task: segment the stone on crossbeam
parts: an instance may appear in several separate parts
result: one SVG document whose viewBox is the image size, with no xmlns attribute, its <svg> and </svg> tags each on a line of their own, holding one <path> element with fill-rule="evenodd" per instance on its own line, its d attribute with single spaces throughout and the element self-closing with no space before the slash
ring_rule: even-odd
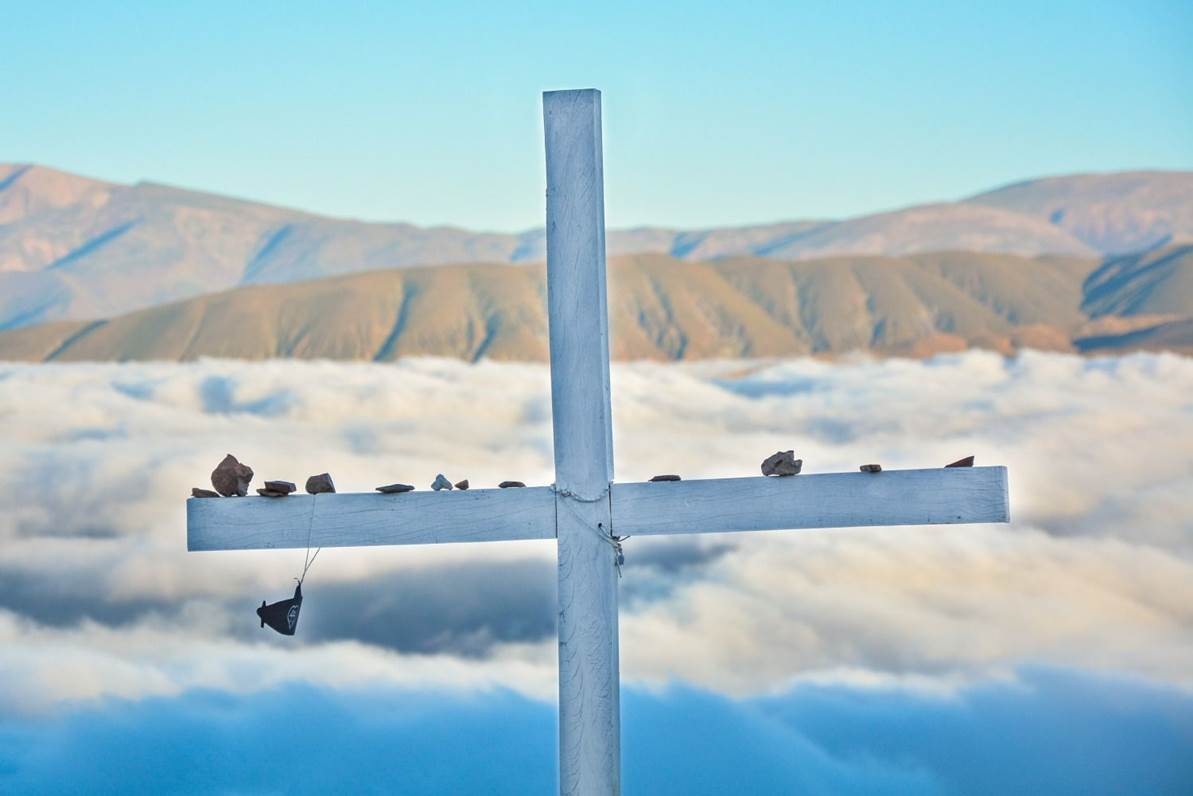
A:
<svg viewBox="0 0 1193 796">
<path fill-rule="evenodd" d="M 290 494 L 296 491 L 296 485 L 292 482 L 277 480 L 268 480 L 264 482 L 264 488 L 269 491 Z"/>
<path fill-rule="evenodd" d="M 498 486 L 502 489 L 511 488 L 521 488 L 526 486 L 526 484 L 520 481 L 507 480 L 500 482 Z"/>
<path fill-rule="evenodd" d="M 235 495 L 240 496 L 245 496 L 254 474 L 253 470 L 248 466 L 240 462 L 231 454 L 227 454 L 211 475 L 211 482 L 216 491 L 221 495 L 227 497 Z"/>
<path fill-rule="evenodd" d="M 311 476 L 306 480 L 305 489 L 307 493 L 312 494 L 335 493 L 336 489 L 329 473 L 324 473 Z"/>
<path fill-rule="evenodd" d="M 455 488 L 459 490 L 467 490 L 471 487 L 468 479 L 464 479 L 454 484 Z"/>
<path fill-rule="evenodd" d="M 882 468 L 880 464 L 872 463 L 870 464 L 864 464 L 859 467 L 861 472 L 872 473 L 878 473 L 882 471 Z"/>
<path fill-rule="evenodd" d="M 403 493 L 412 491 L 416 488 L 412 485 L 400 483 L 396 483 L 377 487 L 376 486 L 375 491 L 385 494 L 390 494 Z"/>
<path fill-rule="evenodd" d="M 673 482 L 681 480 L 680 476 L 675 474 L 663 474 L 659 475 L 656 475 L 650 478 L 650 482 Z"/>
<path fill-rule="evenodd" d="M 192 488 L 191 492 L 191 496 L 195 498 L 217 498 L 221 496 L 216 492 L 211 490 L 200 488 Z"/>
<path fill-rule="evenodd" d="M 958 460 L 944 466 L 947 468 L 974 467 L 975 457 L 971 455 Z"/>
<path fill-rule="evenodd" d="M 449 491 L 453 489 L 453 484 L 442 474 L 438 474 L 431 485 L 431 488 L 436 491 L 445 490 Z"/>
<path fill-rule="evenodd" d="M 256 490 L 258 495 L 263 497 L 278 498 L 289 496 L 290 492 L 285 490 L 281 490 L 265 488 L 263 487 Z"/>
<path fill-rule="evenodd" d="M 799 474 L 802 469 L 802 459 L 795 459 L 793 450 L 780 451 L 766 458 L 761 465 L 761 471 L 764 476 L 791 476 Z"/>
</svg>

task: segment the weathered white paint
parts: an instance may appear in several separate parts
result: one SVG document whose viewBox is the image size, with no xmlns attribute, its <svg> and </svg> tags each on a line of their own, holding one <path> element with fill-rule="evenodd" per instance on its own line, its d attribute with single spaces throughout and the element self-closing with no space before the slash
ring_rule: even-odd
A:
<svg viewBox="0 0 1193 796">
<path fill-rule="evenodd" d="M 191 499 L 188 503 L 188 550 L 306 547 L 323 547 L 558 538 L 559 596 L 560 788 L 562 793 L 611 794 L 619 792 L 620 773 L 617 611 L 617 579 L 610 535 L 641 535 L 846 526 L 1008 521 L 1006 468 L 963 468 L 610 485 L 613 479 L 603 205 L 600 94 L 594 90 L 544 93 L 547 170 L 548 292 L 556 479 L 556 488 L 303 496 L 281 498 Z"/>
<path fill-rule="evenodd" d="M 612 511 L 615 528 L 621 536 L 866 526 L 915 525 L 1009 521 L 1006 467 L 978 467 L 803 475 L 788 477 L 762 477 L 614 484 L 612 490 Z"/>
<path fill-rule="evenodd" d="M 546 92 L 543 99 L 547 173 L 547 266 L 555 462 L 559 589 L 560 791 L 566 794 L 618 794 L 620 771 L 617 579 L 611 536 L 609 486 L 613 476 L 605 259 L 600 92 L 593 90 Z"/>
<path fill-rule="evenodd" d="M 785 478 L 763 477 L 613 484 L 611 492 L 611 518 L 619 535 L 651 535 L 839 527 L 1008 522 L 1006 467 L 980 467 L 808 475 Z M 398 495 L 352 494 L 297 495 L 279 499 L 259 497 L 187 500 L 189 551 L 213 550 L 305 548 L 309 528 L 312 547 L 332 547 L 546 539 L 556 537 L 557 510 L 550 486 L 519 489 L 480 489 L 446 492 L 415 492 Z M 583 502 L 561 496 L 573 514 Z M 592 522 L 606 523 L 603 513 Z"/>
<path fill-rule="evenodd" d="M 282 498 L 253 497 L 188 499 L 187 505 L 188 551 L 278 548 L 306 548 L 309 536 L 311 547 L 333 547 L 547 539 L 555 537 L 555 496 L 550 487 L 431 492 L 294 495 Z"/>
</svg>

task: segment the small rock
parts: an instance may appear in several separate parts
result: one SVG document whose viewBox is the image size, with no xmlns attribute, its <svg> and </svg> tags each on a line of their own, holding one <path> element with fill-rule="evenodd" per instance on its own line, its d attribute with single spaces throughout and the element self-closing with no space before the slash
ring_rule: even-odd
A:
<svg viewBox="0 0 1193 796">
<path fill-rule="evenodd" d="M 464 479 L 454 484 L 455 488 L 461 490 L 465 490 L 469 489 L 470 485 L 468 479 Z"/>
<path fill-rule="evenodd" d="M 250 467 L 241 463 L 232 454 L 227 454 L 211 475 L 212 484 L 218 493 L 226 497 L 236 495 L 243 496 L 247 495 L 247 490 L 254 474 Z"/>
<path fill-rule="evenodd" d="M 334 484 L 329 473 L 310 476 L 306 482 L 305 489 L 309 494 L 332 493 L 336 492 Z"/>
<path fill-rule="evenodd" d="M 964 467 L 973 467 L 974 463 L 975 457 L 971 455 L 958 460 L 944 466 L 947 468 Z"/>
<path fill-rule="evenodd" d="M 780 451 L 766 458 L 761 465 L 761 471 L 764 476 L 790 476 L 799 474 L 802 469 L 802 459 L 795 459 L 793 450 Z"/>
<path fill-rule="evenodd" d="M 433 490 L 437 491 L 444 490 L 452 490 L 454 485 L 442 474 L 438 474 L 433 482 L 431 486 Z"/>
<path fill-rule="evenodd" d="M 663 474 L 661 475 L 657 475 L 650 478 L 650 482 L 669 482 L 680 481 L 681 479 L 679 475 L 671 474 Z"/>
<path fill-rule="evenodd" d="M 296 489 L 296 485 L 291 482 L 275 480 L 271 481 L 267 479 L 264 483 L 265 490 L 276 492 L 281 492 L 287 494 L 293 493 Z"/>
<path fill-rule="evenodd" d="M 376 487 L 376 491 L 386 494 L 401 493 L 412 491 L 416 488 L 411 485 L 399 483 L 395 483 L 393 484 Z"/>
<path fill-rule="evenodd" d="M 502 481 L 498 486 L 503 489 L 510 488 L 517 488 L 526 487 L 525 483 L 518 481 Z"/>
<path fill-rule="evenodd" d="M 870 473 L 878 473 L 882 471 L 882 468 L 880 464 L 865 464 L 860 466 L 860 471 Z"/>
<path fill-rule="evenodd" d="M 257 491 L 258 495 L 265 497 L 270 497 L 274 498 L 281 497 L 285 497 L 289 495 L 289 491 L 278 490 L 266 488 L 258 488 Z"/>
<path fill-rule="evenodd" d="M 194 498 L 217 498 L 221 496 L 215 491 L 199 488 L 192 488 L 191 495 Z"/>
</svg>

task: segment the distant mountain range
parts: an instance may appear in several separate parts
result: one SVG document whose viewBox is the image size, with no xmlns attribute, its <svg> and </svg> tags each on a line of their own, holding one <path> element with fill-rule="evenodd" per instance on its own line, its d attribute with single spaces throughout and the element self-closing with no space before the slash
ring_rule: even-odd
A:
<svg viewBox="0 0 1193 796">
<path fill-rule="evenodd" d="M 0 165 L 0 330 L 59 320 L 99 319 L 242 286 L 295 282 L 366 271 L 477 262 L 512 264 L 538 262 L 545 258 L 542 230 L 513 234 L 473 232 L 456 228 L 370 223 L 338 219 L 151 183 L 119 186 L 35 165 Z M 695 230 L 641 228 L 609 232 L 609 254 L 659 254 L 632 262 L 668 263 L 653 280 L 669 279 L 676 261 L 714 261 L 710 266 L 677 271 L 695 282 L 714 277 L 732 283 L 736 278 L 725 269 L 753 269 L 742 257 L 797 261 L 849 256 L 848 262 L 867 262 L 856 255 L 896 256 L 943 251 L 1017 255 L 1006 263 L 1042 255 L 1058 255 L 1093 260 L 1193 240 L 1193 172 L 1131 172 L 1054 177 L 1023 182 L 956 202 L 927 205 L 837 221 L 798 221 L 760 226 Z M 436 280 L 429 271 L 416 276 L 380 275 L 378 280 Z M 490 277 L 517 283 L 531 270 Z M 272 288 L 242 295 L 283 295 Z M 445 299 L 443 312 L 465 311 Z M 852 320 L 862 329 L 867 321 L 860 314 Z M 805 344 L 818 351 L 810 330 Z M 474 268 L 452 273 L 489 273 Z M 687 289 L 679 279 L 669 289 Z M 929 303 L 924 312 L 943 312 Z"/>
<path fill-rule="evenodd" d="M 612 257 L 609 268 L 612 353 L 618 359 L 685 359 L 839 354 L 851 351 L 917 356 L 976 347 L 1010 353 L 1023 347 L 1096 353 L 1158 348 L 1193 353 L 1193 243 L 1100 260 L 1058 255 L 1034 256 L 965 252 L 821 258 L 792 261 L 751 257 L 689 262 L 661 253 Z M 287 284 L 250 285 L 98 321 L 59 321 L 0 332 L 0 359 L 42 361 L 297 357 L 386 361 L 408 355 L 440 355 L 465 359 L 546 360 L 547 352 L 544 267 L 491 263 L 383 270 Z"/>
</svg>

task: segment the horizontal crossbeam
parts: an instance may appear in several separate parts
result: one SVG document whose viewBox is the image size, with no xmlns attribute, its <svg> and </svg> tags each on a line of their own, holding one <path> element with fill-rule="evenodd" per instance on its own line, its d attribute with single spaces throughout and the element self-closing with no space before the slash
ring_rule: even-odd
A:
<svg viewBox="0 0 1193 796">
<path fill-rule="evenodd" d="M 853 473 L 613 484 L 611 492 L 612 532 L 623 536 L 868 526 L 1006 522 L 1009 518 L 1006 467 L 981 467 Z M 327 494 L 309 496 L 190 499 L 187 504 L 189 551 L 301 548 L 310 547 L 335 547 L 548 539 L 556 537 L 555 493 L 551 487 L 384 494 Z"/>
<path fill-rule="evenodd" d="M 433 492 L 294 495 L 286 497 L 192 498 L 187 501 L 188 551 L 299 548 L 312 547 L 336 547 L 552 539 L 556 536 L 555 495 L 550 486 L 506 489 L 479 489 Z"/>
<path fill-rule="evenodd" d="M 952 468 L 804 475 L 788 477 L 755 477 L 612 485 L 612 518 L 614 534 L 625 536 L 868 526 L 1008 522 L 1007 468 L 1001 467 Z"/>
</svg>

